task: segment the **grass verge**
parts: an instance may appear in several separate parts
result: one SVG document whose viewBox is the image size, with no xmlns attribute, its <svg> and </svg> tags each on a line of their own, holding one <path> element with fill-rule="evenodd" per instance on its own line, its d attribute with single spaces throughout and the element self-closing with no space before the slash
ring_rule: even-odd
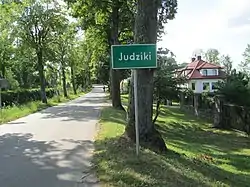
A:
<svg viewBox="0 0 250 187">
<path fill-rule="evenodd" d="M 157 127 L 161 132 L 169 150 L 166 155 L 160 155 L 146 149 L 141 148 L 139 159 L 135 155 L 135 145 L 127 140 L 121 137 L 124 131 L 125 125 L 125 113 L 109 107 L 103 109 L 100 122 L 100 130 L 95 142 L 96 150 L 94 156 L 94 162 L 97 168 L 97 175 L 105 187 L 121 187 L 125 186 L 136 187 L 144 187 L 148 186 L 161 187 L 198 186 L 206 187 L 211 186 L 230 186 L 245 187 L 249 186 L 250 176 L 250 139 L 243 134 L 236 132 L 223 131 L 210 128 L 210 124 L 183 113 L 177 108 L 165 108 L 159 117 Z"/>
<path fill-rule="evenodd" d="M 46 104 L 45 104 L 40 101 L 36 101 L 30 102 L 26 104 L 17 106 L 3 108 L 0 115 L 0 124 L 1 124 L 12 121 L 14 120 L 28 115 L 47 108 L 49 107 L 58 105 L 60 103 L 66 102 L 77 98 L 82 95 L 83 95 L 88 92 L 82 92 L 75 95 L 73 93 L 69 92 L 69 96 L 66 98 L 63 96 L 56 96 L 52 98 L 48 99 L 48 103 Z"/>
</svg>

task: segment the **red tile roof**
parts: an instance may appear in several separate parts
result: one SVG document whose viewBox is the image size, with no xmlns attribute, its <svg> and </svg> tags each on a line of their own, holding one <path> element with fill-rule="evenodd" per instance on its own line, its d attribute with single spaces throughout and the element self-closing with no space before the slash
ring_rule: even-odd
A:
<svg viewBox="0 0 250 187">
<path fill-rule="evenodd" d="M 225 73 L 222 71 L 220 71 L 220 69 L 224 69 L 221 66 L 217 65 L 201 60 L 196 60 L 188 64 L 185 68 L 181 69 L 181 72 L 188 70 L 190 70 L 187 75 L 186 75 L 188 79 L 220 79 L 225 77 Z M 202 69 L 219 69 L 219 73 L 219 75 L 213 76 L 205 76 L 200 73 L 201 68 Z"/>
<path fill-rule="evenodd" d="M 186 68 L 188 69 L 190 68 L 194 69 L 192 68 L 196 67 L 196 69 L 222 69 L 222 67 L 218 65 L 213 64 L 202 60 L 196 60 L 196 61 L 189 63 Z"/>
</svg>

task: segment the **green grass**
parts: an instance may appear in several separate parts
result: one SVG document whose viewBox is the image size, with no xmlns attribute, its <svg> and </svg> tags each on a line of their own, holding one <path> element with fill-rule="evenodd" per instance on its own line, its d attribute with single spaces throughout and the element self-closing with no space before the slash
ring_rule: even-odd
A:
<svg viewBox="0 0 250 187">
<path fill-rule="evenodd" d="M 123 134 L 125 126 L 125 113 L 113 109 L 109 107 L 102 110 L 100 125 L 100 130 L 95 142 L 96 148 L 94 156 L 94 162 L 97 168 L 97 174 L 104 186 L 109 187 L 121 187 L 125 186 L 134 187 L 132 186 L 141 187 L 152 186 L 156 187 L 205 186 L 230 186 L 245 187 L 249 186 L 250 178 L 250 138 L 241 133 L 218 130 L 211 128 L 211 124 L 207 122 L 182 113 L 178 108 L 166 108 L 159 117 L 157 127 L 164 138 L 169 151 L 166 155 L 160 155 L 146 149 L 141 148 L 139 159 L 135 155 L 135 145 L 121 136 Z M 126 97 L 122 99 L 126 103 Z"/>
<path fill-rule="evenodd" d="M 86 94 L 83 92 L 79 93 L 76 95 L 75 95 L 71 92 L 69 92 L 69 96 L 66 98 L 62 96 L 56 96 L 52 98 L 48 99 L 48 103 L 46 104 L 45 104 L 40 101 L 36 101 L 30 102 L 26 104 L 17 106 L 3 108 L 1 113 L 0 116 L 0 124 L 1 124 L 12 121 L 14 120 L 28 115 L 52 106 L 58 105 L 60 103 L 66 102 L 74 99 L 80 96 L 81 95 Z"/>
</svg>

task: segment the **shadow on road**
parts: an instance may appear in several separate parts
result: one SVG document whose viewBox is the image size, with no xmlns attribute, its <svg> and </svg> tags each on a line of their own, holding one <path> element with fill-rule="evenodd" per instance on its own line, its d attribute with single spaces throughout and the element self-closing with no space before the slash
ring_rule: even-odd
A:
<svg viewBox="0 0 250 187">
<path fill-rule="evenodd" d="M 81 179 L 85 174 L 84 172 L 89 172 L 90 166 L 86 164 L 91 159 L 88 153 L 88 149 L 93 149 L 93 142 L 89 141 L 75 141 L 71 139 L 63 139 L 62 142 L 66 142 L 75 147 L 72 149 L 60 149 L 60 142 L 51 141 L 49 142 L 32 140 L 32 134 L 27 133 L 27 134 L 14 133 L 12 134 L 5 134 L 0 137 L 0 148 L 1 152 L 0 157 L 0 164 L 1 168 L 0 173 L 0 182 L 1 186 L 16 187 L 26 187 L 31 186 L 42 187 L 46 186 L 61 187 L 68 187 L 70 186 L 75 187 L 79 186 L 80 187 L 85 186 L 94 187 L 97 182 L 91 176 Z M 43 181 L 42 185 L 36 182 L 36 181 Z M 79 176 L 79 170 L 83 172 L 81 176 Z M 43 179 L 39 178 L 43 176 Z"/>
<path fill-rule="evenodd" d="M 98 117 L 100 108 L 95 106 L 83 106 L 73 105 L 70 105 L 66 106 L 60 106 L 49 109 L 41 112 L 43 114 L 47 114 L 43 116 L 42 119 L 61 118 L 60 120 L 63 121 L 85 121 L 94 120 Z"/>
<path fill-rule="evenodd" d="M 42 118 L 42 119 L 61 118 L 60 120 L 63 121 L 84 121 L 95 120 L 99 115 L 101 107 L 103 107 L 104 100 L 104 96 L 95 96 L 91 97 L 86 97 L 77 99 L 67 104 L 65 104 L 54 107 L 49 108 L 40 112 L 40 113 L 45 114 Z M 93 93 L 96 91 L 94 90 L 91 92 Z M 98 91 L 95 92 L 99 93 Z"/>
</svg>

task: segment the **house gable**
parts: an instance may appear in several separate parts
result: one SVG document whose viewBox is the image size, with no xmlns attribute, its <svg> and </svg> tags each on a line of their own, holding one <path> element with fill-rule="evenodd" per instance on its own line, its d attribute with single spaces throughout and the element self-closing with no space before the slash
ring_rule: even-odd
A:
<svg viewBox="0 0 250 187">
<path fill-rule="evenodd" d="M 221 70 L 223 69 L 221 66 L 210 63 L 203 60 L 202 60 L 200 56 L 196 59 L 192 58 L 192 62 L 190 63 L 184 68 L 179 71 L 179 75 L 177 76 L 185 76 L 188 80 L 197 79 L 222 79 L 225 77 L 225 73 Z"/>
</svg>

